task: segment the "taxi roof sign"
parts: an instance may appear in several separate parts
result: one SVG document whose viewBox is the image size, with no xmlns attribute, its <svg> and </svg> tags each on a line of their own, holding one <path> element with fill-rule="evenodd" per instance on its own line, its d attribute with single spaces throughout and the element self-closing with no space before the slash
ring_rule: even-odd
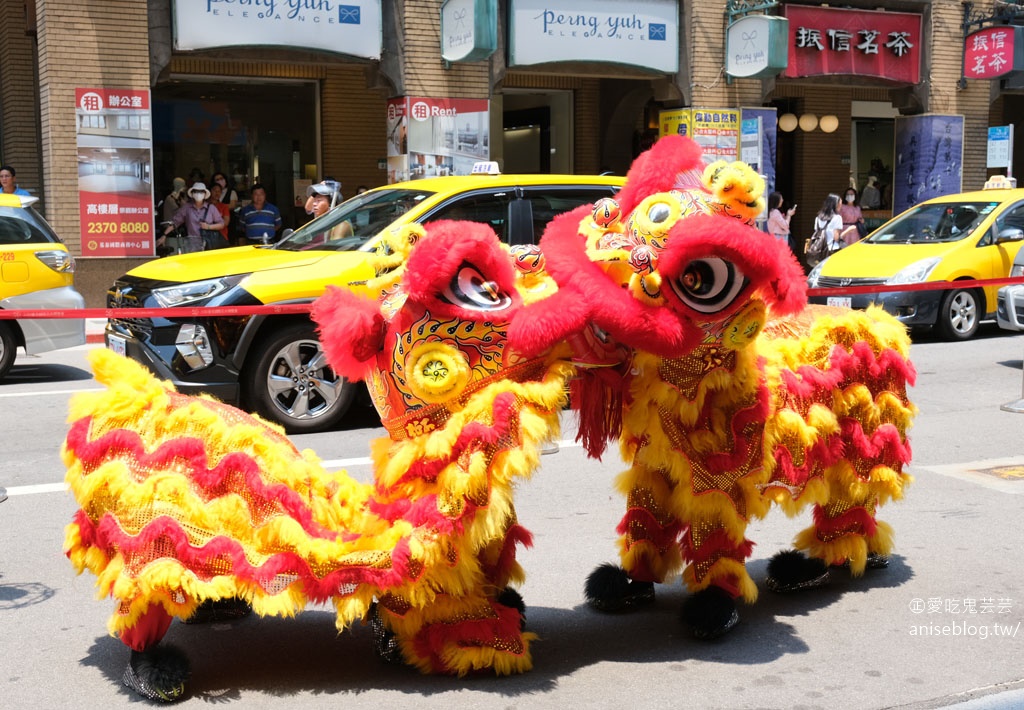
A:
<svg viewBox="0 0 1024 710">
<path fill-rule="evenodd" d="M 0 193 L 0 206 L 5 207 L 28 207 L 39 201 L 39 197 L 5 193 Z"/>
<path fill-rule="evenodd" d="M 471 174 L 476 174 L 499 175 L 500 171 L 497 161 L 479 161 L 474 163 L 472 167 Z"/>
<path fill-rule="evenodd" d="M 1002 175 L 994 175 L 985 182 L 983 189 L 987 190 L 992 189 L 1011 189 L 1017 187 L 1017 183 L 1016 178 Z"/>
</svg>

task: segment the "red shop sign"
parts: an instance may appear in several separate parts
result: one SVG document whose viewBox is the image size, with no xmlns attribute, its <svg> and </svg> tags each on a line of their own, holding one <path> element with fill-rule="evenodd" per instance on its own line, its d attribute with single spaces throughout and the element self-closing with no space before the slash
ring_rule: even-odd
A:
<svg viewBox="0 0 1024 710">
<path fill-rule="evenodd" d="M 827 75 L 853 75 L 880 78 L 899 83 L 914 84 L 919 83 L 922 48 L 921 14 L 849 10 L 805 6 L 785 5 L 784 14 L 789 20 L 789 64 L 783 75 L 787 77 L 801 77 Z"/>
<path fill-rule="evenodd" d="M 1000 25 L 986 28 L 971 34 L 966 38 L 964 50 L 964 76 L 969 79 L 995 79 L 1024 68 L 1024 41 L 1022 37 L 1024 27 Z"/>
</svg>

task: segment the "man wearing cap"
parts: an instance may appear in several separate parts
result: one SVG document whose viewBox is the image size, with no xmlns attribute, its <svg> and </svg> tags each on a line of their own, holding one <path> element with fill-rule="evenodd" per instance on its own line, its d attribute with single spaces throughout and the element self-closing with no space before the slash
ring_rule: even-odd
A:
<svg viewBox="0 0 1024 710">
<path fill-rule="evenodd" d="M 186 226 L 187 238 L 183 249 L 184 253 L 203 251 L 204 245 L 202 230 L 219 230 L 226 226 L 218 210 L 207 201 L 211 194 L 203 182 L 196 182 L 187 190 L 190 201 L 180 207 L 173 215 L 171 223 L 157 240 L 156 244 L 159 248 L 164 245 L 165 239 L 168 235 L 183 224 Z"/>
<path fill-rule="evenodd" d="M 324 214 L 342 201 L 341 183 L 329 179 L 307 187 L 307 200 L 305 204 L 305 210 L 315 218 Z"/>
<path fill-rule="evenodd" d="M 251 190 L 252 202 L 241 209 L 239 213 L 239 221 L 244 230 L 246 242 L 250 244 L 265 244 L 274 242 L 278 231 L 282 225 L 282 218 L 277 207 L 266 201 L 266 190 L 262 184 L 256 183 Z"/>
</svg>

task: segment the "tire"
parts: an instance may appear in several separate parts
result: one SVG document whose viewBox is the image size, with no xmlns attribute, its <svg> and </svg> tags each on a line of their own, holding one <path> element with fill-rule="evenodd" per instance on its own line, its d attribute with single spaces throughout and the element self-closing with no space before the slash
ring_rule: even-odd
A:
<svg viewBox="0 0 1024 710">
<path fill-rule="evenodd" d="M 15 360 L 17 348 L 17 343 L 13 329 L 9 323 L 0 321 L 0 382 L 5 378 L 12 368 Z"/>
<path fill-rule="evenodd" d="M 938 316 L 937 325 L 940 333 L 944 339 L 953 341 L 969 339 L 976 333 L 981 319 L 981 312 L 979 296 L 976 291 L 953 289 L 946 293 L 941 302 Z"/>
<path fill-rule="evenodd" d="M 310 433 L 328 430 L 338 423 L 350 406 L 356 386 L 335 374 L 327 364 L 324 352 L 311 323 L 294 323 L 274 333 L 250 355 L 251 366 L 246 367 L 246 397 L 248 406 L 265 418 L 282 425 L 291 434 Z"/>
</svg>

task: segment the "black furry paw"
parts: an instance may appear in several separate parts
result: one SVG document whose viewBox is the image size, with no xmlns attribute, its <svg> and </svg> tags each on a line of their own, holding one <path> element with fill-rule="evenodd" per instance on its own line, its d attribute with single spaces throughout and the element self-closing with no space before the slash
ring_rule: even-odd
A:
<svg viewBox="0 0 1024 710">
<path fill-rule="evenodd" d="M 604 612 L 617 612 L 654 602 L 655 595 L 653 583 L 632 581 L 621 567 L 607 563 L 595 569 L 587 578 L 584 592 L 587 603 L 594 609 Z"/>
<path fill-rule="evenodd" d="M 251 605 L 242 599 L 234 598 L 210 599 L 204 600 L 184 623 L 189 624 L 215 623 L 219 622 L 234 621 L 249 615 L 252 611 Z"/>
<path fill-rule="evenodd" d="M 521 595 L 518 591 L 510 587 L 506 587 L 498 594 L 496 602 L 504 606 L 514 608 L 520 613 L 520 630 L 524 630 L 526 625 L 526 618 L 525 614 L 526 610 L 525 603 Z"/>
<path fill-rule="evenodd" d="M 829 582 L 829 573 L 828 566 L 820 559 L 806 557 L 803 553 L 793 550 L 787 550 L 778 552 L 769 562 L 766 585 L 769 590 L 779 593 L 785 593 L 821 587 Z"/>
<path fill-rule="evenodd" d="M 378 657 L 387 664 L 402 664 L 404 661 L 396 634 L 385 626 L 379 612 L 378 603 L 374 602 L 370 607 L 369 616 L 375 651 Z"/>
<path fill-rule="evenodd" d="M 681 614 L 683 621 L 690 627 L 695 639 L 708 640 L 722 636 L 734 627 L 739 622 L 739 616 L 735 601 L 726 591 L 716 586 L 710 586 L 687 598 L 683 605 Z"/>
<path fill-rule="evenodd" d="M 157 647 L 145 652 L 132 651 L 128 665 L 122 678 L 122 684 L 148 700 L 168 703 L 177 701 L 183 697 L 186 683 L 190 675 L 190 667 L 187 659 L 182 652 L 172 647 Z"/>
</svg>

